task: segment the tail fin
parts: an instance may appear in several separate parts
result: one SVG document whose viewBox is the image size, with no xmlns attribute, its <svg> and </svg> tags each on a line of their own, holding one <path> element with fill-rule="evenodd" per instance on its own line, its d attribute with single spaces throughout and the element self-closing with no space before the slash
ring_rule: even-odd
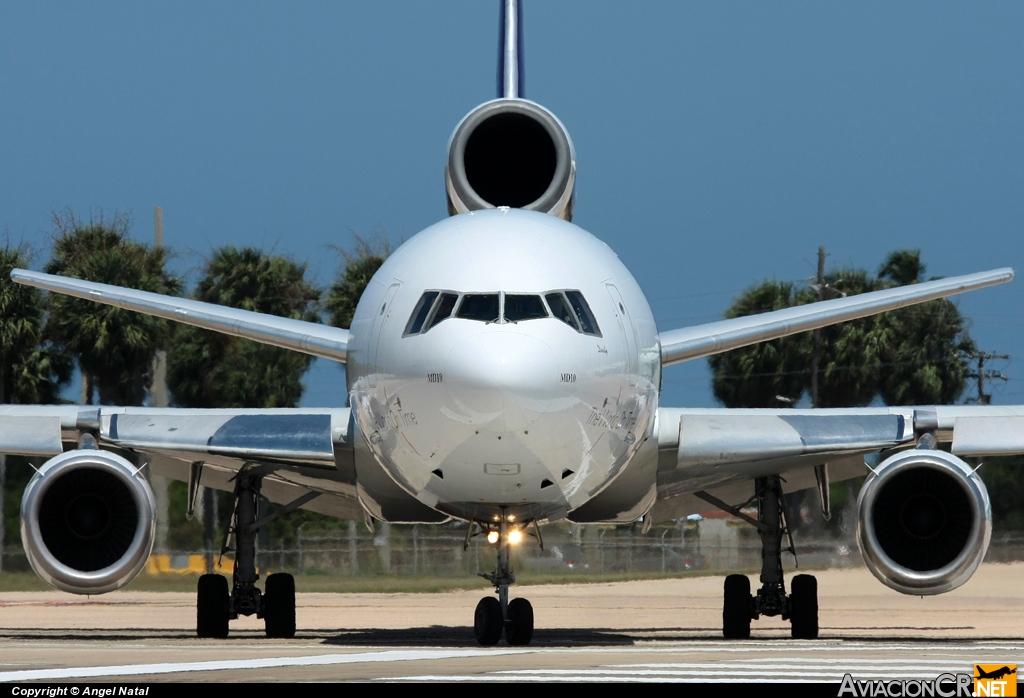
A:
<svg viewBox="0 0 1024 698">
<path fill-rule="evenodd" d="M 520 0 L 501 0 L 501 19 L 499 43 L 499 56 L 497 80 L 497 92 L 499 98 L 523 98 L 525 81 L 522 23 L 522 9 Z"/>
</svg>

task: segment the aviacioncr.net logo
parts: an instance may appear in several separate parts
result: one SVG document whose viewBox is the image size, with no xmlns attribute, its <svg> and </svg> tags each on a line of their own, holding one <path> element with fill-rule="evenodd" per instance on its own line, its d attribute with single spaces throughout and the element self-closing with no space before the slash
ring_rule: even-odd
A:
<svg viewBox="0 0 1024 698">
<path fill-rule="evenodd" d="M 837 697 L 850 696 L 856 698 L 874 698 L 878 697 L 897 698 L 970 698 L 975 695 L 973 689 L 974 676 L 967 674 L 958 674 L 944 673 L 931 680 L 857 680 L 845 673 Z"/>
</svg>

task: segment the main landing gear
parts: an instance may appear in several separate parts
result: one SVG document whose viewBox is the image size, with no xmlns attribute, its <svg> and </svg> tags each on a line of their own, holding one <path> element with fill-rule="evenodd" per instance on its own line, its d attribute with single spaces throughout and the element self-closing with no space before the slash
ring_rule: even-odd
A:
<svg viewBox="0 0 1024 698">
<path fill-rule="evenodd" d="M 235 560 L 232 588 L 229 594 L 227 579 L 219 574 L 206 574 L 199 578 L 197 598 L 197 633 L 198 637 L 227 638 L 229 621 L 237 618 L 241 615 L 255 615 L 264 620 L 267 638 L 289 638 L 295 635 L 295 585 L 293 575 L 280 573 L 267 576 L 263 594 L 255 585 L 259 576 L 255 567 L 256 537 L 262 522 L 258 518 L 261 476 L 243 472 L 237 476 L 233 522 L 228 533 L 235 536 Z M 226 538 L 222 552 L 227 552 Z"/>
<path fill-rule="evenodd" d="M 758 528 L 762 545 L 761 588 L 752 596 L 749 578 L 743 575 L 728 575 L 724 585 L 723 632 L 724 638 L 735 639 L 749 638 L 751 622 L 762 616 L 779 616 L 790 621 L 792 637 L 796 639 L 815 639 L 818 635 L 817 581 L 815 577 L 803 574 L 793 577 L 790 594 L 786 593 L 781 560 L 783 534 L 788 534 L 782 502 L 782 490 L 779 476 L 773 475 L 755 479 L 755 494 L 758 504 L 758 519 L 754 520 L 722 502 L 704 493 L 697 493 L 704 499 L 751 522 Z M 791 537 L 789 551 L 795 555 Z"/>
<path fill-rule="evenodd" d="M 525 598 L 508 599 L 509 586 L 515 582 L 509 558 L 510 546 L 519 542 L 523 537 L 522 529 L 512 526 L 503 512 L 498 528 L 489 528 L 487 535 L 488 542 L 497 549 L 497 568 L 493 574 L 479 574 L 494 585 L 498 598 L 491 596 L 482 598 L 476 607 L 474 617 L 474 632 L 479 645 L 494 646 L 500 639 L 503 631 L 508 644 L 515 646 L 528 645 L 532 638 L 534 623 L 533 607 Z M 471 521 L 466 543 L 467 547 L 475 525 Z"/>
</svg>

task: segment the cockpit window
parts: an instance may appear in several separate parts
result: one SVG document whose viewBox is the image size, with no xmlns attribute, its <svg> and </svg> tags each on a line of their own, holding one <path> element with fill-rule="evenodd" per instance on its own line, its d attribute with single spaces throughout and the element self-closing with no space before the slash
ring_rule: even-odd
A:
<svg viewBox="0 0 1024 698">
<path fill-rule="evenodd" d="M 554 316 L 568 325 L 579 332 L 579 327 L 574 315 L 562 293 L 548 293 L 545 297 Z"/>
<path fill-rule="evenodd" d="M 549 316 L 540 295 L 504 294 L 504 311 L 503 316 L 506 321 L 516 323 L 522 321 L 543 318 Z"/>
<path fill-rule="evenodd" d="M 600 330 L 589 306 L 581 293 L 576 290 L 554 291 L 542 295 L 515 293 L 471 293 L 461 294 L 454 291 L 427 290 L 419 299 L 409 319 L 403 337 L 425 333 L 447 318 L 454 317 L 488 323 L 515 323 L 554 316 L 580 333 L 601 337 Z"/>
<path fill-rule="evenodd" d="M 458 318 L 489 322 L 497 322 L 500 316 L 499 293 L 491 294 L 465 294 L 456 314 Z"/>
<path fill-rule="evenodd" d="M 564 292 L 575 312 L 583 332 L 585 334 L 601 336 L 597 323 L 589 306 L 582 294 L 578 291 L 571 290 Z"/>
<path fill-rule="evenodd" d="M 417 334 L 421 331 L 435 300 L 439 294 L 437 291 L 428 291 L 423 294 L 418 303 L 411 316 L 405 331 L 405 335 Z"/>
<path fill-rule="evenodd" d="M 595 318 L 588 304 L 581 293 L 575 289 L 562 292 L 553 291 L 545 294 L 545 298 L 554 316 L 576 330 L 585 334 L 600 337 L 602 336 Z"/>
<path fill-rule="evenodd" d="M 451 316 L 453 310 L 458 299 L 458 294 L 447 292 L 442 294 L 436 304 L 436 309 L 425 331 L 431 329 L 445 319 Z"/>
</svg>

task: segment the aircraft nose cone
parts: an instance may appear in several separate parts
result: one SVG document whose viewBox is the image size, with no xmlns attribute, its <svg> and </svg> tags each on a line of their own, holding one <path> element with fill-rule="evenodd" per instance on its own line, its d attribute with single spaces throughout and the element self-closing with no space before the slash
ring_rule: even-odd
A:
<svg viewBox="0 0 1024 698">
<path fill-rule="evenodd" d="M 546 412 L 555 396 L 558 378 L 553 352 L 543 341 L 521 333 L 497 330 L 478 334 L 461 341 L 451 350 L 444 375 L 449 395 L 457 412 L 452 416 L 461 421 L 493 432 L 512 432 L 522 430 Z"/>
</svg>

